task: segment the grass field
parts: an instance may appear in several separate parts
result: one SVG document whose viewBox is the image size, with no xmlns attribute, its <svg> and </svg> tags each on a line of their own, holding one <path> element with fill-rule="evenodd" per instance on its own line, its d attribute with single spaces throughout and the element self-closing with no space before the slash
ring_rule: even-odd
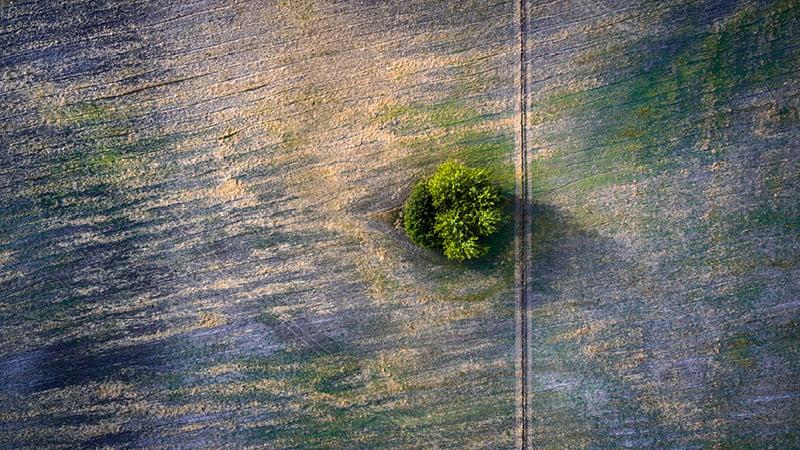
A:
<svg viewBox="0 0 800 450">
<path fill-rule="evenodd" d="M 0 1 L 0 293 L 0 447 L 293 448 L 512 448 L 515 434 L 514 229 L 509 221 L 488 258 L 463 266 L 412 246 L 392 224 L 410 187 L 448 158 L 493 169 L 508 197 L 515 193 L 516 15 L 514 2 L 385 1 L 101 2 Z M 766 2 L 565 0 L 528 3 L 529 120 L 534 211 L 532 342 L 531 446 L 557 448 L 664 447 L 800 447 L 798 340 L 800 296 L 798 181 L 799 6 L 796 0 Z"/>
<path fill-rule="evenodd" d="M 586 2 L 530 3 L 530 129 L 533 194 L 539 214 L 533 236 L 539 240 L 531 276 L 534 282 L 531 441 L 537 447 L 739 448 L 799 446 L 798 313 L 800 293 L 800 216 L 797 175 L 800 171 L 798 116 L 800 56 L 797 37 L 800 25 L 797 2 L 657 2 Z"/>
<path fill-rule="evenodd" d="M 2 168 L 0 355 L 0 447 L 206 447 L 333 448 L 508 447 L 513 441 L 513 270 L 510 222 L 490 258 L 465 267 L 412 247 L 389 220 L 412 185 L 449 157 L 494 168 L 507 194 L 513 192 L 513 60 L 513 6 L 505 3 L 389 2 L 147 2 L 6 2 L 2 4 Z"/>
</svg>

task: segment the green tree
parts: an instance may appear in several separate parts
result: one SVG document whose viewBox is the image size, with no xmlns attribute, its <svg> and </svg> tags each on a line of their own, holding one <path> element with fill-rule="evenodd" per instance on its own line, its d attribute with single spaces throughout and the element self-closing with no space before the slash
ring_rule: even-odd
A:
<svg viewBox="0 0 800 450">
<path fill-rule="evenodd" d="M 403 221 L 406 234 L 415 242 L 424 247 L 432 249 L 441 249 L 441 243 L 434 231 L 435 220 L 436 220 L 433 204 L 433 198 L 428 188 L 427 181 L 423 181 L 414 186 L 405 208 Z"/>
<path fill-rule="evenodd" d="M 485 238 L 496 232 L 503 219 L 500 191 L 492 181 L 491 171 L 484 169 L 467 168 L 460 164 L 449 161 L 440 165 L 432 177 L 422 181 L 414 187 L 406 204 L 404 215 L 404 227 L 407 234 L 414 242 L 429 249 L 442 250 L 447 258 L 459 261 L 482 257 L 490 250 Z"/>
</svg>

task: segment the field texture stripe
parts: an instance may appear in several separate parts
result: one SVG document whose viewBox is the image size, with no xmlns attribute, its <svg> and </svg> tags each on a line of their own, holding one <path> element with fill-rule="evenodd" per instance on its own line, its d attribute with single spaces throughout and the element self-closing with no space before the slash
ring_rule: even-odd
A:
<svg viewBox="0 0 800 450">
<path fill-rule="evenodd" d="M 529 443 L 529 429 L 528 425 L 530 414 L 528 410 L 529 363 L 528 304 L 528 269 L 530 242 L 530 209 L 528 172 L 527 109 L 528 78 L 527 73 L 527 7 L 526 0 L 518 0 L 517 7 L 519 57 L 518 100 L 518 123 L 516 153 L 517 173 L 516 199 L 517 199 L 515 220 L 516 232 L 516 317 L 517 389 L 516 398 L 518 443 L 516 448 L 525 449 Z"/>
</svg>

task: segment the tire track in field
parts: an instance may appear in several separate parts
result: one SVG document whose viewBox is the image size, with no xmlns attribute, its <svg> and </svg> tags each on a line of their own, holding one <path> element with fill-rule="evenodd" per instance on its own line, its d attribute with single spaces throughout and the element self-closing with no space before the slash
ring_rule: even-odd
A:
<svg viewBox="0 0 800 450">
<path fill-rule="evenodd" d="M 516 297 L 515 301 L 516 311 L 516 321 L 515 325 L 517 362 L 517 427 L 519 435 L 517 447 L 523 449 L 527 448 L 530 417 L 528 395 L 530 383 L 529 355 L 528 284 L 530 239 L 531 231 L 528 162 L 527 124 L 528 68 L 527 43 L 527 0 L 519 0 L 517 17 L 519 30 L 518 38 L 519 60 L 518 99 L 519 117 L 516 152 L 517 169 L 516 208 Z"/>
</svg>

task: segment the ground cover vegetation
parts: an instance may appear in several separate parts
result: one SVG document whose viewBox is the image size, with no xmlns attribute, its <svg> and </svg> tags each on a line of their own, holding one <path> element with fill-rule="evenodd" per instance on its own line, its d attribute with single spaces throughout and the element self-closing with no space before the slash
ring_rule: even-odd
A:
<svg viewBox="0 0 800 450">
<path fill-rule="evenodd" d="M 511 448 L 514 434 L 513 269 L 511 240 L 497 238 L 489 255 L 468 265 L 452 263 L 410 244 L 401 232 L 375 215 L 401 207 L 418 174 L 432 174 L 439 162 L 455 159 L 469 166 L 491 168 L 504 192 L 513 191 L 513 66 L 509 51 L 514 4 L 428 0 L 378 2 L 315 0 L 179 3 L 158 0 L 139 5 L 111 0 L 98 7 L 80 0 L 4 3 L 0 15 L 0 61 L 2 66 L 0 128 L 0 371 L 0 448 L 170 447 L 305 449 L 358 448 Z M 508 223 L 497 233 L 512 235 Z"/>
<path fill-rule="evenodd" d="M 502 197 L 499 188 L 493 183 L 491 171 L 487 169 L 468 168 L 452 160 L 440 165 L 433 176 L 416 184 L 412 190 L 404 211 L 404 228 L 409 238 L 425 248 L 443 251 L 445 256 L 452 260 L 461 261 L 478 258 L 486 255 L 490 249 L 487 239 L 496 232 L 503 219 Z"/>
<path fill-rule="evenodd" d="M 0 448 L 260 448 L 283 449 L 380 448 L 515 448 L 514 226 L 503 223 L 487 256 L 468 263 L 454 263 L 410 244 L 401 231 L 373 217 L 401 207 L 413 184 L 448 159 L 491 169 L 507 199 L 514 190 L 514 138 L 518 67 L 514 2 L 377 1 L 125 2 L 4 2 L 0 12 L 2 74 L 0 133 Z M 799 448 L 800 395 L 800 208 L 799 0 L 567 0 L 528 3 L 530 196 L 535 199 L 531 256 L 530 411 L 530 448 Z"/>
<path fill-rule="evenodd" d="M 532 195 L 537 201 L 533 235 L 531 329 L 531 448 L 736 448 L 799 447 L 797 413 L 800 402 L 798 331 L 800 287 L 798 205 L 800 78 L 799 1 L 730 2 L 713 0 L 648 2 L 587 1 L 530 3 L 530 126 Z"/>
</svg>

